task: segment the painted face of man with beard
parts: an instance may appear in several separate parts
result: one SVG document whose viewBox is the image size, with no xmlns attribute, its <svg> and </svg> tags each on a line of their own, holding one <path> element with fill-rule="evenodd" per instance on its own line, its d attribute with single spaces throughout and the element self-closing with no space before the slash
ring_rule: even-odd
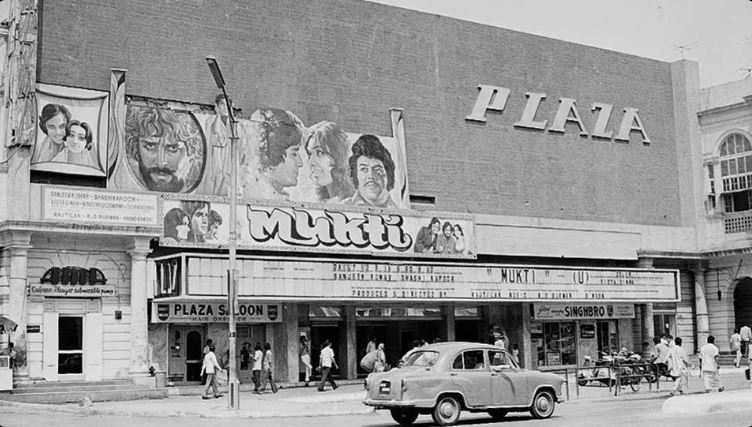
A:
<svg viewBox="0 0 752 427">
<path fill-rule="evenodd" d="M 183 190 L 184 182 L 177 174 L 182 162 L 186 160 L 187 150 L 186 143 L 177 139 L 173 131 L 165 131 L 162 136 L 150 135 L 141 136 L 138 141 L 138 152 L 140 159 L 139 166 L 144 182 L 151 191 L 176 192 Z"/>
</svg>

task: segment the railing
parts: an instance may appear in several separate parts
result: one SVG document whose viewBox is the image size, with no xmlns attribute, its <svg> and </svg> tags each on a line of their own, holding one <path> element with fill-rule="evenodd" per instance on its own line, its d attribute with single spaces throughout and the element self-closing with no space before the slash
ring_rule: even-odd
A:
<svg viewBox="0 0 752 427">
<path fill-rule="evenodd" d="M 609 393 L 613 392 L 614 396 L 618 396 L 623 387 L 629 387 L 635 392 L 639 391 L 643 380 L 648 383 L 648 388 L 651 392 L 654 383 L 657 391 L 660 389 L 660 376 L 656 365 L 648 362 L 632 363 L 617 363 L 612 363 L 577 367 L 575 370 L 576 384 L 576 394 L 579 399 L 580 393 L 580 387 L 595 386 L 604 387 L 608 387 Z"/>
<path fill-rule="evenodd" d="M 726 234 L 744 232 L 752 232 L 752 210 L 748 211 L 725 213 L 723 214 L 724 230 Z"/>
</svg>

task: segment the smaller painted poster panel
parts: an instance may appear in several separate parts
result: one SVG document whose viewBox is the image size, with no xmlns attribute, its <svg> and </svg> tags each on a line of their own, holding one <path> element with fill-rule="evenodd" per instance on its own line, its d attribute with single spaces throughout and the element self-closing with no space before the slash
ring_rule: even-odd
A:
<svg viewBox="0 0 752 427">
<path fill-rule="evenodd" d="M 574 304 L 534 304 L 534 318 L 537 320 L 558 320 L 585 319 L 589 320 L 600 319 L 635 318 L 634 304 L 600 304 L 596 303 L 590 304 Z"/>
<path fill-rule="evenodd" d="M 475 256 L 474 222 L 468 217 L 438 214 L 434 216 L 417 214 L 364 212 L 296 207 L 271 207 L 256 205 L 243 205 L 238 207 L 238 229 L 240 246 L 252 248 L 313 250 L 336 252 L 352 252 L 435 257 L 466 258 Z M 229 238 L 229 206 L 223 203 L 179 200 L 164 200 L 162 205 L 164 232 L 161 244 L 177 246 L 226 246 Z"/>
<path fill-rule="evenodd" d="M 159 224 L 157 210 L 158 201 L 156 195 L 148 194 L 135 194 L 76 189 L 44 186 L 42 196 L 42 219 L 47 220 L 71 222 L 81 222 L 89 224 L 114 224 L 144 226 L 154 226 Z"/>
<path fill-rule="evenodd" d="M 108 125 L 108 93 L 98 91 L 41 84 L 37 84 L 36 99 L 38 123 L 34 147 L 32 152 L 31 165 L 32 170 L 101 177 L 106 176 Z"/>
</svg>

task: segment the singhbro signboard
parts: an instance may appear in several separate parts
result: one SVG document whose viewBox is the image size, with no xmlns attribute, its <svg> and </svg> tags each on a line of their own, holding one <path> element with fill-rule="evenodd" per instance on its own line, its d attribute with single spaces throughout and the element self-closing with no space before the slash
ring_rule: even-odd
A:
<svg viewBox="0 0 752 427">
<path fill-rule="evenodd" d="M 479 265 L 437 265 L 402 262 L 354 262 L 265 259 L 239 259 L 239 295 L 258 299 L 359 300 L 373 300 L 414 301 L 418 300 L 457 301 L 463 300 L 486 301 L 512 301 L 659 302 L 675 302 L 680 300 L 678 270 L 569 268 L 561 267 Z M 186 256 L 187 294 L 199 296 L 226 296 L 226 259 L 209 257 Z"/>
</svg>

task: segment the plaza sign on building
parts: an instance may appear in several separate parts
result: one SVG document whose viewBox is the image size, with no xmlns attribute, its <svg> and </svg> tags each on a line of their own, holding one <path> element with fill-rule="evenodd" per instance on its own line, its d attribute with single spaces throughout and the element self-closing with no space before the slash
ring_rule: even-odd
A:
<svg viewBox="0 0 752 427">
<path fill-rule="evenodd" d="M 461 265 L 420 264 L 405 262 L 358 262 L 286 260 L 285 259 L 239 259 L 239 294 L 257 298 L 297 298 L 313 300 L 339 299 L 346 300 L 432 300 L 457 301 L 464 300 L 487 301 L 583 301 L 599 303 L 608 302 L 674 302 L 680 300 L 678 270 L 638 269 L 552 268 L 527 266 Z M 226 260 L 218 257 L 185 255 L 187 290 L 188 294 L 221 296 L 226 294 Z"/>
<path fill-rule="evenodd" d="M 578 304 L 574 303 L 572 304 L 534 304 L 534 318 L 537 320 L 571 320 L 582 319 L 587 320 L 600 319 L 635 318 L 634 304 L 600 304 L 596 303 Z"/>
<path fill-rule="evenodd" d="M 157 300 L 152 303 L 152 323 L 185 323 L 228 322 L 230 313 L 229 307 L 226 303 L 189 301 L 183 302 L 161 302 Z M 282 314 L 278 304 L 265 304 L 239 303 L 235 318 L 238 323 L 257 323 L 282 322 Z"/>
</svg>

